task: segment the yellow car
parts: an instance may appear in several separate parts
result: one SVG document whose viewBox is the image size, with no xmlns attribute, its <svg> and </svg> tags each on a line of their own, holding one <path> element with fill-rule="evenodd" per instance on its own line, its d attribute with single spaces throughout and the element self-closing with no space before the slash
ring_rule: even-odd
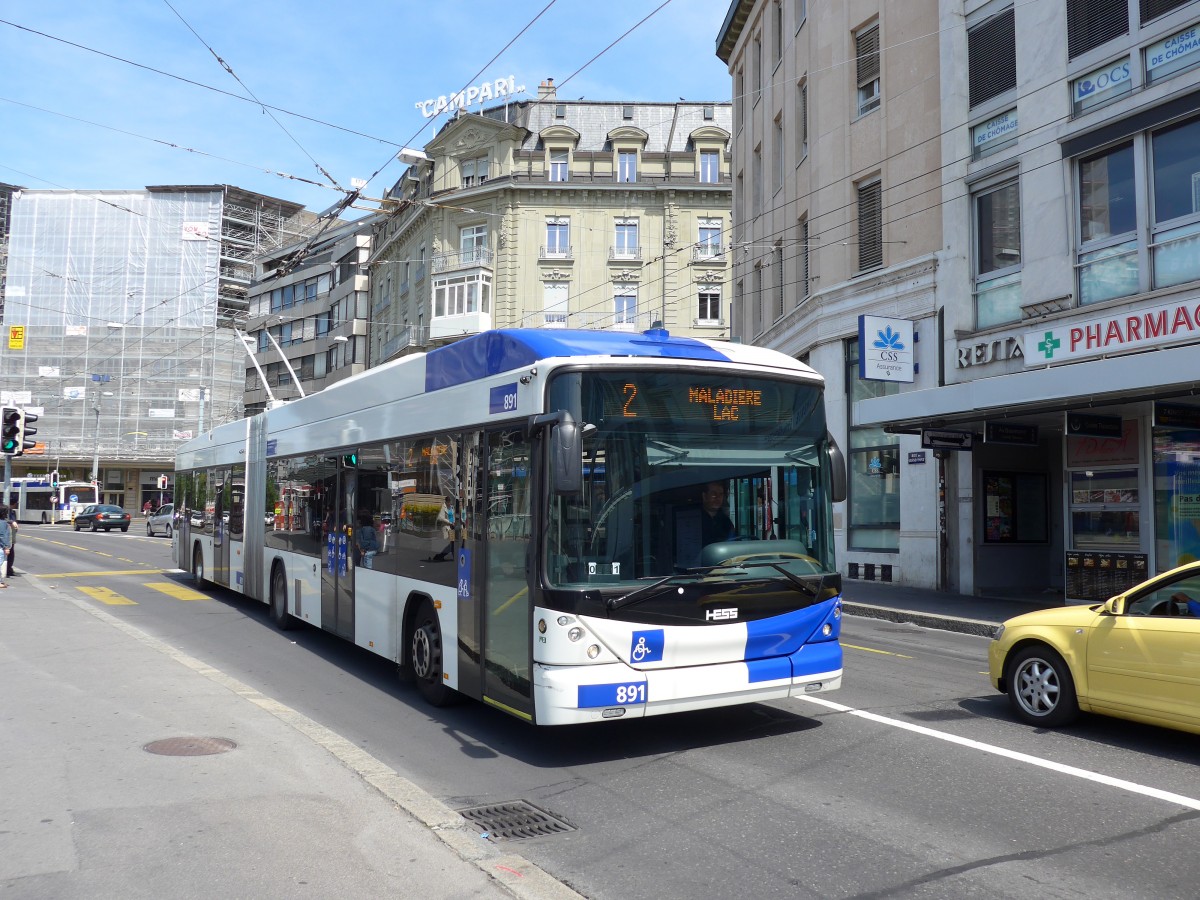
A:
<svg viewBox="0 0 1200 900">
<path fill-rule="evenodd" d="M 1098 605 L 1049 609 L 1018 616 L 1000 626 L 989 648 L 989 677 L 994 687 L 1007 694 L 1017 718 L 1034 726 L 1053 727 L 1072 721 L 1083 710 L 1200 734 L 1200 561 L 1168 571 Z"/>
</svg>

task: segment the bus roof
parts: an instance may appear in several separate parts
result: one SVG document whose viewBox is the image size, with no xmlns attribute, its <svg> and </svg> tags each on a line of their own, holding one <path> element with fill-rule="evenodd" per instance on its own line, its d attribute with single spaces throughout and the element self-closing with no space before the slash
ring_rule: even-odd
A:
<svg viewBox="0 0 1200 900">
<path fill-rule="evenodd" d="M 640 333 L 597 330 L 537 329 L 499 329 L 481 333 L 426 353 L 425 390 L 430 391 L 468 382 L 531 365 L 546 359 L 587 356 L 664 358 L 722 362 L 740 361 L 794 368 L 804 368 L 783 354 L 737 344 L 705 341 L 687 337 L 671 336 L 666 330 L 654 329 Z"/>
</svg>

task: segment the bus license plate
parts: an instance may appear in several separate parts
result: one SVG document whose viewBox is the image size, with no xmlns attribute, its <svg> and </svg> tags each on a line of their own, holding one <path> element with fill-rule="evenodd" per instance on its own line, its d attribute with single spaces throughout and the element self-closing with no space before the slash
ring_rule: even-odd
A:
<svg viewBox="0 0 1200 900">
<path fill-rule="evenodd" d="M 578 690 L 578 708 L 584 708 L 637 705 L 647 703 L 647 686 L 645 682 L 593 685 L 579 685 Z"/>
</svg>

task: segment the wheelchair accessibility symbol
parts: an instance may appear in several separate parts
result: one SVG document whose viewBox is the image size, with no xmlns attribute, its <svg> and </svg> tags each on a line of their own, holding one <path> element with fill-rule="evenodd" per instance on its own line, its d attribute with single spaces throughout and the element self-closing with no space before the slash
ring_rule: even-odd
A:
<svg viewBox="0 0 1200 900">
<path fill-rule="evenodd" d="M 665 632 L 661 629 L 657 630 L 633 632 L 631 641 L 630 662 L 635 664 L 660 661 L 663 659 Z"/>
</svg>

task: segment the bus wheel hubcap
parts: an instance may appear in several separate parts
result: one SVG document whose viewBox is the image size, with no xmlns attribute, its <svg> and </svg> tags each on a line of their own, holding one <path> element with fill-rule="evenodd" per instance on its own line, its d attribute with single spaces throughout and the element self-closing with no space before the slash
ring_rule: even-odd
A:
<svg viewBox="0 0 1200 900">
<path fill-rule="evenodd" d="M 437 659 L 437 648 L 436 637 L 431 626 L 426 623 L 415 631 L 413 641 L 413 670 L 419 679 L 430 680 L 434 678 Z"/>
</svg>

